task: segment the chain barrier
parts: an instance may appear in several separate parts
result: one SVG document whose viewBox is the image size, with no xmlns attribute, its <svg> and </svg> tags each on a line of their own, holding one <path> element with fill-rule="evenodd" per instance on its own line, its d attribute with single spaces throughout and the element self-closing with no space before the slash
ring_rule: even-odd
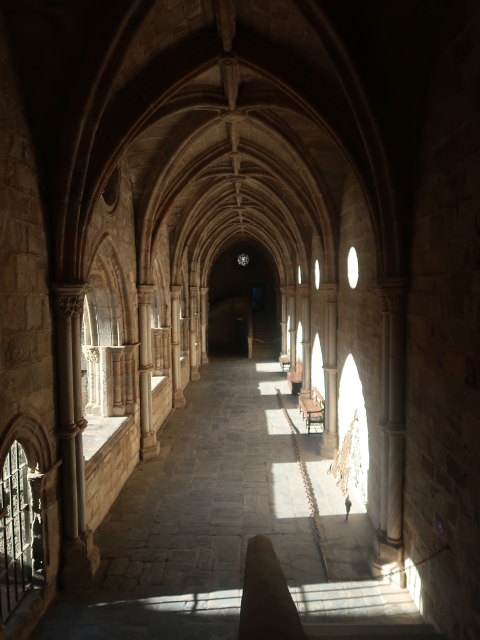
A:
<svg viewBox="0 0 480 640">
<path fill-rule="evenodd" d="M 321 535 L 317 519 L 320 515 L 314 491 L 305 461 L 302 455 L 297 436 L 300 434 L 283 403 L 281 391 L 277 388 L 275 388 L 278 404 L 285 418 L 290 430 L 290 435 L 295 458 L 298 464 L 309 508 L 309 519 L 315 543 L 319 552 L 322 565 L 328 582 L 345 582 L 344 578 L 331 575 L 328 566 L 325 549 L 326 544 Z M 382 581 L 395 575 L 407 572 L 433 559 L 451 548 L 447 543 L 443 547 L 411 565 L 394 570 L 380 576 L 357 577 L 355 581 L 377 580 Z M 352 426 L 356 420 L 355 416 Z"/>
<path fill-rule="evenodd" d="M 319 513 L 318 506 L 308 471 L 300 449 L 297 437 L 298 431 L 283 403 L 280 390 L 276 387 L 275 390 L 279 406 L 290 428 L 290 436 L 295 458 L 298 464 L 308 503 L 309 511 L 309 519 L 315 543 L 319 552 L 322 565 L 328 581 L 330 580 L 328 567 L 322 539 L 317 520 Z"/>
</svg>

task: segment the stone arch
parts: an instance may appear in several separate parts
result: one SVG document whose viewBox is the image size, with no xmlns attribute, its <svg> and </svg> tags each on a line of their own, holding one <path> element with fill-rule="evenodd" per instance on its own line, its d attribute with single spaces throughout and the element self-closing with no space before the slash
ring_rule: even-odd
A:
<svg viewBox="0 0 480 640">
<path fill-rule="evenodd" d="M 265 57 L 265 46 L 251 34 L 243 34 L 235 39 L 235 49 L 239 63 L 261 75 L 271 83 L 309 116 L 313 125 L 326 129 L 339 144 L 357 172 L 369 204 L 369 213 L 380 250 L 378 256 L 378 275 L 397 273 L 400 269 L 401 253 L 397 246 L 391 247 L 388 239 L 399 234 L 389 233 L 397 227 L 392 201 L 388 167 L 372 117 L 360 96 L 354 103 L 360 113 L 348 113 L 358 138 L 356 146 L 340 144 L 348 129 L 348 122 L 344 122 L 331 106 L 325 110 L 324 100 L 321 113 L 317 99 L 311 92 L 311 83 L 302 87 L 292 71 L 295 67 L 293 60 L 283 75 L 270 70 L 272 55 Z M 218 63 L 216 46 L 206 34 L 193 42 L 188 55 L 178 56 L 178 50 L 167 50 L 153 60 L 147 69 L 129 84 L 100 120 L 95 142 L 91 149 L 90 160 L 85 165 L 88 173 L 83 200 L 85 208 L 79 212 L 79 228 L 81 232 L 88 224 L 91 211 L 89 203 L 95 202 L 107 177 L 128 145 L 152 120 L 153 114 L 159 115 L 172 95 L 193 78 Z M 319 39 L 327 34 L 333 50 L 329 60 L 341 78 L 343 71 L 348 72 L 351 89 L 361 94 L 359 83 L 346 59 L 346 55 L 328 30 L 319 10 L 309 6 L 307 12 L 314 13 Z M 337 85 L 332 93 L 343 102 L 347 99 Z M 170 71 L 164 74 L 159 85 L 156 70 L 159 66 Z M 168 61 L 175 55 L 176 65 L 169 65 Z M 116 128 L 118 135 L 110 136 L 112 126 Z M 147 226 L 151 225 L 151 219 L 146 221 Z M 151 82 L 154 75 L 157 81 Z M 147 236 L 142 232 L 141 239 Z"/>
<path fill-rule="evenodd" d="M 362 384 L 356 362 L 351 352 L 343 364 L 339 385 L 338 411 L 339 447 L 344 449 L 347 453 L 346 457 L 348 474 L 351 481 L 360 493 L 365 504 L 368 502 L 369 490 L 369 429 Z"/>
<path fill-rule="evenodd" d="M 134 365 L 132 343 L 134 321 L 131 307 L 127 303 L 128 298 L 125 280 L 113 242 L 109 234 L 105 234 L 100 239 L 91 256 L 89 274 L 89 285 L 85 296 L 82 332 L 82 402 L 87 414 L 103 416 L 122 415 L 133 412 L 133 390 L 126 387 L 126 379 L 131 380 L 131 375 Z"/>
<path fill-rule="evenodd" d="M 86 337 L 93 340 L 87 344 L 109 346 L 119 346 L 129 341 L 133 322 L 126 303 L 127 297 L 125 281 L 117 254 L 110 236 L 106 233 L 100 240 L 91 257 L 89 272 L 89 284 L 86 296 Z"/>
<path fill-rule="evenodd" d="M 0 461 L 3 461 L 12 444 L 16 440 L 23 446 L 32 469 L 37 469 L 41 473 L 45 473 L 52 467 L 55 454 L 53 445 L 48 433 L 41 423 L 29 416 L 21 414 L 11 419 L 2 434 L 2 441 L 0 447 Z"/>
</svg>

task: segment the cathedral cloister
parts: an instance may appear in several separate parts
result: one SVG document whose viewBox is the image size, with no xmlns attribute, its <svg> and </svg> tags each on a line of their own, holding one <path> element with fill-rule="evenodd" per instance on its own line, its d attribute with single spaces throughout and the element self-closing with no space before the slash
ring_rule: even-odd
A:
<svg viewBox="0 0 480 640">
<path fill-rule="evenodd" d="M 201 590 L 241 589 L 247 540 L 259 533 L 270 537 L 301 615 L 304 577 L 293 569 L 295 540 L 303 546 L 313 585 L 330 584 L 328 560 L 342 580 L 390 585 L 434 631 L 451 640 L 480 639 L 480 178 L 480 5 L 471 0 L 3 0 L 0 19 L 0 269 L 1 382 L 0 423 L 1 504 L 0 639 L 58 638 L 36 627 L 60 599 L 75 608 L 97 589 L 130 591 L 130 605 L 147 582 L 149 596 L 197 598 Z M 60 638 L 235 637 L 239 611 L 211 635 L 181 635 L 178 619 L 156 619 L 157 635 L 108 634 L 83 627 Z M 284 512 L 284 503 L 295 505 L 290 437 L 315 495 L 313 520 L 322 562 L 318 561 L 304 511 Z M 299 392 L 325 401 L 307 426 L 298 410 Z M 193 561 L 200 572 L 221 568 L 194 586 L 186 566 Z M 340 511 L 330 506 L 340 484 Z M 129 546 L 143 553 L 133 561 Z"/>
</svg>

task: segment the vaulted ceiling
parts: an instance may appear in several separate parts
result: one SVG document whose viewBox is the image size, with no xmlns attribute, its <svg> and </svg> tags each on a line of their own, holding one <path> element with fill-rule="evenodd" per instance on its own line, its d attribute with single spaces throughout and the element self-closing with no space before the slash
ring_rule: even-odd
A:
<svg viewBox="0 0 480 640">
<path fill-rule="evenodd" d="M 24 86 L 27 108 L 44 176 L 43 191 L 57 251 L 57 278 L 79 280 L 86 277 L 82 243 L 96 202 L 116 165 L 126 161 L 132 187 L 138 242 L 139 269 L 148 273 L 161 227 L 167 225 L 175 255 L 187 251 L 191 260 L 207 268 L 226 246 L 245 237 L 264 247 L 276 262 L 284 283 L 293 277 L 295 264 L 307 261 L 312 240 L 315 236 L 334 280 L 339 212 L 345 175 L 353 171 L 361 185 L 370 213 L 371 226 L 379 251 L 379 274 L 402 272 L 402 235 L 397 218 L 399 184 L 412 148 L 407 135 L 391 136 L 391 120 L 402 105 L 392 80 L 402 78 L 413 65 L 412 56 L 399 63 L 384 35 L 393 30 L 392 20 L 402 23 L 430 19 L 443 26 L 451 3 L 432 15 L 425 3 L 400 2 L 366 2 L 367 16 L 350 0 L 337 3 L 308 0 L 114 0 L 108 2 L 41 0 L 5 3 L 7 26 Z M 415 109 L 420 112 L 424 89 L 420 81 L 428 76 L 439 28 L 415 63 L 415 83 L 407 84 L 417 99 Z M 404 34 L 391 46 L 396 52 L 407 50 Z M 383 54 L 389 61 L 392 76 L 383 77 Z M 371 19 L 379 31 L 365 30 Z M 381 44 L 379 61 L 371 54 Z M 383 78 L 383 89 L 373 84 Z M 394 151 L 401 162 L 391 162 Z M 351 60 L 347 46 L 357 57 Z M 371 40 L 360 37 L 362 29 Z"/>
</svg>

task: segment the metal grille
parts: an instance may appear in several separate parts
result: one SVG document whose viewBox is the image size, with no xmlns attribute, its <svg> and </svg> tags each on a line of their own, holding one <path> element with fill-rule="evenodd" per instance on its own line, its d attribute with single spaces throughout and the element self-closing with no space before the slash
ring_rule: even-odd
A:
<svg viewBox="0 0 480 640">
<path fill-rule="evenodd" d="M 28 467 L 26 455 L 20 444 L 15 441 L 7 455 L 2 467 L 1 492 L 0 530 L 1 534 L 0 579 L 0 606 L 1 620 L 5 621 L 27 590 L 32 587 L 32 538 L 31 497 L 28 478 Z"/>
</svg>

